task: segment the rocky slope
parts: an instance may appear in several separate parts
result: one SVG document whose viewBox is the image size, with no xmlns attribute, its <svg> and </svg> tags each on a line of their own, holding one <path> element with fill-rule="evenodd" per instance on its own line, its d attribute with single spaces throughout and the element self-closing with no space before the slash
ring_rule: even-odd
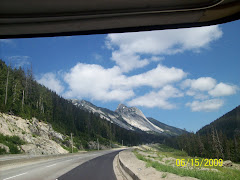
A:
<svg viewBox="0 0 240 180">
<path fill-rule="evenodd" d="M 21 139 L 26 142 L 25 144 L 18 147 L 22 152 L 29 154 L 37 155 L 42 154 L 48 155 L 53 154 L 61 154 L 68 153 L 68 151 L 63 148 L 60 144 L 62 143 L 65 138 L 64 135 L 61 134 L 53 130 L 52 126 L 43 122 L 41 122 L 35 118 L 33 118 L 30 120 L 25 119 L 11 115 L 0 113 L 0 133 L 4 135 L 13 136 L 13 135 L 17 136 Z M 4 148 L 7 149 L 7 147 Z"/>
<path fill-rule="evenodd" d="M 99 114 L 100 117 L 112 122 L 125 129 L 130 130 L 136 131 L 139 130 L 147 132 L 153 132 L 165 135 L 178 135 L 183 133 L 184 131 L 178 128 L 172 127 L 162 123 L 157 123 L 153 122 L 147 118 L 145 116 L 142 112 L 142 111 L 135 107 L 128 107 L 123 104 L 119 104 L 116 110 L 114 111 L 109 110 L 109 109 L 98 107 L 87 101 L 83 100 L 70 100 L 74 105 L 86 111 L 91 112 L 95 114 Z"/>
</svg>

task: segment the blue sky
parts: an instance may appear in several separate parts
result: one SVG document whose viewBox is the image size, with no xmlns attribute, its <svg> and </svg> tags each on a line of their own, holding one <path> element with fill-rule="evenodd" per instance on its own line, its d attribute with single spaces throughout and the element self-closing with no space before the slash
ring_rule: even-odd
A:
<svg viewBox="0 0 240 180">
<path fill-rule="evenodd" d="M 147 117 L 152 117 L 164 123 L 192 131 L 196 131 L 239 105 L 240 95 L 240 73 L 239 69 L 240 65 L 240 38 L 239 34 L 240 20 L 221 25 L 197 28 L 117 34 L 62 37 L 22 39 L 0 40 L 0 58 L 13 66 L 27 68 L 32 64 L 34 75 L 36 80 L 66 98 L 83 99 L 87 100 L 98 106 L 115 110 L 119 103 L 123 103 L 129 106 L 135 106 L 142 110 Z"/>
</svg>

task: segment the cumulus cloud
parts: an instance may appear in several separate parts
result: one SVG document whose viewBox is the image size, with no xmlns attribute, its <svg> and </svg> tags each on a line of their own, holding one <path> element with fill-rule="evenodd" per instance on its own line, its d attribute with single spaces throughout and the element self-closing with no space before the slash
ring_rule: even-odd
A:
<svg viewBox="0 0 240 180">
<path fill-rule="evenodd" d="M 112 61 L 113 59 L 120 68 L 121 66 L 121 70 L 124 72 L 129 72 L 131 70 L 143 67 L 149 64 L 149 61 L 146 59 L 140 59 L 142 58 L 138 55 L 133 54 L 129 53 L 121 52 L 117 51 L 113 51 L 115 52 L 112 52 Z"/>
<path fill-rule="evenodd" d="M 223 100 L 219 99 L 208 99 L 212 96 L 213 97 L 227 96 L 232 95 L 237 93 L 238 87 L 234 85 L 229 85 L 221 82 L 217 84 L 216 80 L 210 77 L 201 77 L 197 79 L 187 79 L 183 81 L 180 85 L 181 88 L 185 90 L 185 94 L 189 96 L 191 96 L 195 99 L 199 99 L 197 100 L 186 104 L 186 106 L 190 107 L 192 111 L 205 111 L 207 112 L 219 109 L 223 104 Z"/>
<path fill-rule="evenodd" d="M 209 93 L 210 95 L 216 97 L 223 96 L 227 96 L 231 95 L 236 94 L 238 88 L 236 87 L 238 86 L 233 85 L 229 85 L 224 83 L 220 83 L 216 85 L 214 89 L 210 90 Z"/>
<path fill-rule="evenodd" d="M 64 88 L 59 79 L 57 79 L 56 75 L 53 73 L 45 73 L 47 74 L 43 74 L 37 81 L 41 84 L 56 92 L 57 94 L 61 94 L 63 92 Z"/>
<path fill-rule="evenodd" d="M 223 100 L 219 99 L 209 99 L 211 100 L 199 101 L 194 101 L 190 103 L 187 103 L 186 106 L 188 106 L 192 109 L 191 110 L 195 112 L 196 111 L 204 111 L 208 112 L 212 111 L 217 110 L 221 107 L 222 107 L 224 103 Z"/>
<path fill-rule="evenodd" d="M 70 97 L 76 97 L 81 98 L 85 97 L 90 98 L 97 100 L 101 100 L 106 101 L 115 100 L 122 101 L 133 96 L 134 92 L 130 89 L 122 88 L 116 88 L 114 85 L 116 80 L 122 82 L 125 78 L 125 76 L 121 75 L 119 68 L 115 66 L 116 67 L 106 69 L 99 65 L 79 63 L 71 69 L 70 72 L 66 73 L 64 78 L 65 82 L 69 85 L 69 91 L 65 93 L 65 96 Z"/>
<path fill-rule="evenodd" d="M 169 68 L 167 67 L 159 64 L 156 68 L 141 74 L 129 77 L 127 81 L 129 85 L 137 87 L 138 86 L 143 86 L 145 85 L 150 86 L 155 88 L 164 86 L 164 85 L 182 80 L 187 74 L 182 69 L 174 68 L 175 67 Z"/>
<path fill-rule="evenodd" d="M 107 47 L 113 51 L 112 56 L 112 60 L 116 62 L 123 71 L 127 72 L 133 69 L 142 67 L 148 64 L 152 59 L 141 59 L 139 55 L 147 54 L 150 55 L 170 55 L 183 52 L 187 50 L 199 51 L 203 48 L 206 48 L 211 42 L 220 38 L 223 34 L 219 26 L 208 26 L 206 27 L 202 27 L 182 29 L 170 30 L 166 30 L 146 32 L 131 33 L 115 34 L 109 34 L 106 39 L 106 43 Z M 127 68 L 126 64 L 130 63 L 131 59 L 134 62 L 136 66 L 131 65 Z"/>
<path fill-rule="evenodd" d="M 216 84 L 216 80 L 210 77 L 200 77 L 202 78 L 194 79 L 188 79 L 186 80 L 181 84 L 182 88 L 186 88 L 188 87 L 194 90 L 204 91 L 208 91 L 214 88 Z"/>
<path fill-rule="evenodd" d="M 184 94 L 177 89 L 170 85 L 167 85 L 157 92 L 153 91 L 142 96 L 136 98 L 128 102 L 129 105 L 132 106 L 141 106 L 150 108 L 157 107 L 164 109 L 171 109 L 176 108 L 176 105 L 169 102 L 168 101 L 169 97 L 170 98 L 182 97 L 183 95 Z"/>
<path fill-rule="evenodd" d="M 99 65 L 78 63 L 77 65 L 72 68 L 69 72 L 65 74 L 64 80 L 69 86 L 69 91 L 65 92 L 65 96 L 70 97 L 77 97 L 81 98 L 86 97 L 98 100 L 112 101 L 111 100 L 123 101 L 132 97 L 135 95 L 134 88 L 145 86 L 156 88 L 162 87 L 168 84 L 176 82 L 181 80 L 187 75 L 183 70 L 175 68 L 170 68 L 160 65 L 155 68 L 144 73 L 131 76 L 124 75 L 118 66 L 116 66 L 107 69 Z"/>
<path fill-rule="evenodd" d="M 207 27 L 188 28 L 184 29 L 168 30 L 155 31 L 145 32 L 132 33 L 114 34 L 109 34 L 107 38 L 108 43 L 113 49 L 116 45 L 120 51 L 132 53 L 149 54 L 174 54 L 178 52 L 181 52 L 185 50 L 190 50 L 202 48 L 206 47 L 212 41 L 218 39 L 222 36 L 222 32 L 219 26 L 205 26 Z"/>
</svg>

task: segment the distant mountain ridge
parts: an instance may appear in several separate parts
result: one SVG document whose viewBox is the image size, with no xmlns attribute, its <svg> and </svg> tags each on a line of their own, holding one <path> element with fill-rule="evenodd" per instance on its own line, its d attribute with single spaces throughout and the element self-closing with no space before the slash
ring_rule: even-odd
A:
<svg viewBox="0 0 240 180">
<path fill-rule="evenodd" d="M 146 118 L 152 123 L 160 128 L 165 129 L 165 133 L 168 133 L 170 135 L 179 135 L 184 133 L 188 133 L 187 132 L 186 130 L 181 130 L 183 129 L 178 128 L 168 125 L 165 124 L 153 118 L 149 117 Z"/>
<path fill-rule="evenodd" d="M 116 124 L 125 129 L 135 131 L 142 131 L 150 133 L 156 133 L 164 135 L 179 135 L 187 131 L 185 131 L 175 127 L 169 126 L 156 120 L 152 118 L 146 118 L 142 111 L 139 109 L 135 107 L 127 107 L 127 106 L 123 104 L 119 104 L 116 110 L 114 111 L 109 110 L 109 109 L 98 107 L 91 103 L 87 101 L 83 100 L 78 100 L 74 99 L 76 100 L 70 100 L 73 104 L 83 110 L 97 114 L 102 118 L 112 122 Z"/>
</svg>

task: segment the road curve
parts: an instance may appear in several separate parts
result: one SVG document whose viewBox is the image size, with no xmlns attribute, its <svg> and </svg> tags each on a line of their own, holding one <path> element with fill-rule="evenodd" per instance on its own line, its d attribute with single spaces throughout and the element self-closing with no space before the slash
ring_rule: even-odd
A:
<svg viewBox="0 0 240 180">
<path fill-rule="evenodd" d="M 56 179 L 61 180 L 80 180 L 78 179 L 85 180 L 116 180 L 116 177 L 114 173 L 113 167 L 113 163 L 114 157 L 121 151 L 116 151 L 93 159 L 84 163 L 65 174 Z"/>
</svg>

